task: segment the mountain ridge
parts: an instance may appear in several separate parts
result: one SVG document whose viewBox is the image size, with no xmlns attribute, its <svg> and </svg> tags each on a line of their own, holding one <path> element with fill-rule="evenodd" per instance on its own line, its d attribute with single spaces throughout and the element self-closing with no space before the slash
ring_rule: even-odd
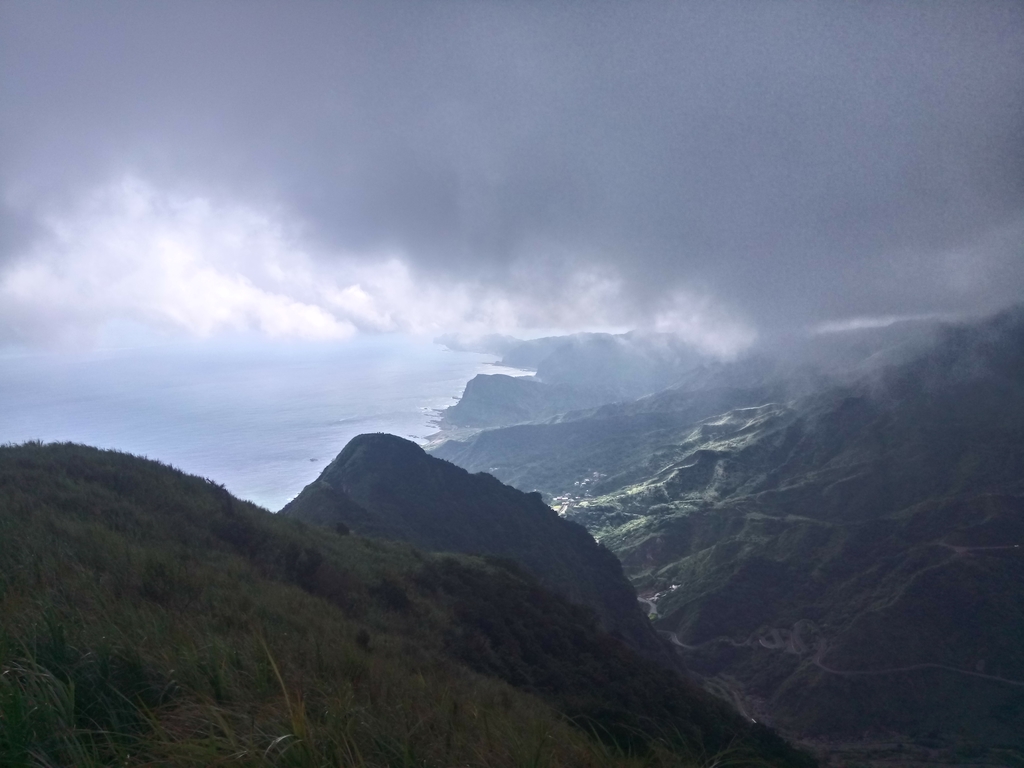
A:
<svg viewBox="0 0 1024 768">
<path fill-rule="evenodd" d="M 979 322 L 941 326 L 928 344 L 913 344 L 790 399 L 786 386 L 747 388 L 744 402 L 714 399 L 716 373 L 696 375 L 697 389 L 678 388 L 639 401 L 572 414 L 540 424 L 483 432 L 464 442 L 439 446 L 434 452 L 470 467 L 486 465 L 502 478 L 572 498 L 562 509 L 613 550 L 691 669 L 743 699 L 752 710 L 792 735 L 850 741 L 904 743 L 961 755 L 974 750 L 1013 762 L 1024 748 L 1024 695 L 1014 681 L 1024 681 L 1024 620 L 1018 601 L 1024 581 L 1024 313 L 1019 307 Z"/>
<path fill-rule="evenodd" d="M 450 551 L 506 557 L 518 562 L 548 586 L 574 602 L 594 608 L 603 627 L 635 649 L 669 667 L 678 668 L 678 664 L 636 605 L 635 595 L 614 555 L 592 539 L 583 526 L 560 518 L 542 500 L 540 494 L 520 492 L 486 473 L 471 474 L 453 464 L 431 456 L 412 442 L 391 435 L 375 434 L 354 437 L 318 478 L 282 510 L 281 514 L 323 524 L 342 523 L 357 533 L 406 541 L 429 551 Z M 339 500 L 331 513 L 328 498 Z"/>
<path fill-rule="evenodd" d="M 0 761 L 5 765 L 208 765 L 230 762 L 245 766 L 396 765 L 550 766 L 635 765 L 635 754 L 657 766 L 698 765 L 703 749 L 794 768 L 814 763 L 765 729 L 746 724 L 725 705 L 644 660 L 598 629 L 593 614 L 566 601 L 508 562 L 448 554 L 428 555 L 409 546 L 316 527 L 236 499 L 218 484 L 139 457 L 69 444 L 0 446 Z"/>
</svg>

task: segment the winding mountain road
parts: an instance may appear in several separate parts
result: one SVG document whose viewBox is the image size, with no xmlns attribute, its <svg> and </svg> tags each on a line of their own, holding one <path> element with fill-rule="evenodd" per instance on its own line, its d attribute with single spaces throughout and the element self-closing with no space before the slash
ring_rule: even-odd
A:
<svg viewBox="0 0 1024 768">
<path fill-rule="evenodd" d="M 939 542 L 939 545 L 953 550 L 956 555 L 962 555 L 970 552 L 977 551 L 1005 550 L 1016 549 L 1020 549 L 1020 545 L 985 546 L 975 546 L 969 547 L 949 544 L 944 542 Z"/>
<path fill-rule="evenodd" d="M 909 672 L 924 669 L 939 669 L 980 678 L 986 679 L 1024 688 L 1024 681 L 1013 680 L 999 676 L 986 674 L 981 672 L 953 667 L 936 663 L 923 663 L 878 670 L 838 670 L 828 667 L 820 660 L 827 650 L 827 643 L 822 639 L 815 654 L 811 661 L 814 665 L 828 673 L 844 676 L 858 676 L 895 674 Z"/>
<path fill-rule="evenodd" d="M 669 638 L 673 644 L 688 650 L 696 650 L 706 645 L 717 642 L 724 642 L 732 645 L 735 647 L 749 647 L 752 645 L 749 640 L 741 643 L 724 636 L 711 639 L 697 645 L 689 645 L 680 641 L 676 633 L 671 631 L 663 630 L 658 630 L 659 633 Z"/>
<path fill-rule="evenodd" d="M 1024 687 L 1024 681 L 1008 679 L 997 675 L 992 675 L 972 670 L 968 670 L 935 663 L 923 663 L 877 670 L 837 670 L 824 664 L 821 659 L 827 651 L 827 643 L 823 638 L 819 642 L 811 663 L 827 673 L 844 676 L 890 675 L 933 668 L 994 681 L 1018 687 Z M 713 642 L 724 642 L 736 647 L 753 647 L 754 643 L 749 639 L 744 642 L 739 642 L 727 637 L 715 638 L 696 645 L 687 644 L 681 641 L 675 632 L 659 629 L 659 633 L 669 638 L 672 644 L 687 650 L 696 650 Z M 793 641 L 799 650 L 807 648 L 799 636 L 798 630 L 793 632 Z M 775 637 L 779 644 L 770 645 L 759 640 L 761 646 L 770 649 L 783 647 L 780 638 Z"/>
</svg>

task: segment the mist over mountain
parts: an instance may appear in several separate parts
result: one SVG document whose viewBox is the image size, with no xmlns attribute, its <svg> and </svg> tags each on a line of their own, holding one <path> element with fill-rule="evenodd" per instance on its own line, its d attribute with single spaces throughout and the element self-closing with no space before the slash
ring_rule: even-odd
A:
<svg viewBox="0 0 1024 768">
<path fill-rule="evenodd" d="M 0 3 L 0 444 L 0 486 L 0 765 L 493 766 L 807 764 L 762 723 L 841 766 L 1024 765 L 1021 527 L 1024 462 L 1024 5 L 1018 0 L 607 2 L 497 0 L 221 2 L 9 0 Z M 82 442 L 151 456 L 227 484 L 232 492 L 286 511 L 275 519 L 211 482 Z"/>
<path fill-rule="evenodd" d="M 468 383 L 460 401 L 443 412 L 434 442 L 449 441 L 442 451 L 472 450 L 472 435 L 484 428 L 548 421 L 563 422 L 584 418 L 592 408 L 617 402 L 621 405 L 602 411 L 602 419 L 649 410 L 660 418 L 679 408 L 683 413 L 669 418 L 686 422 L 698 412 L 708 416 L 729 406 L 790 399 L 816 391 L 824 386 L 857 380 L 888 365 L 912 358 L 934 344 L 945 325 L 937 320 L 922 319 L 887 323 L 879 327 L 765 338 L 731 361 L 704 355 L 674 336 L 641 334 L 579 334 L 566 337 L 550 337 L 521 342 L 502 337 L 494 340 L 493 350 L 504 350 L 502 364 L 536 371 L 532 377 L 511 377 L 501 374 L 479 374 Z M 565 460 L 587 462 L 582 456 L 589 448 L 575 442 L 565 453 Z M 488 340 L 476 340 L 479 349 L 488 348 Z M 555 428 L 552 433 L 570 433 L 572 428 Z M 526 466 L 517 459 L 517 472 Z M 479 441 L 491 440 L 491 436 L 481 435 Z M 454 440 L 467 443 L 460 449 Z"/>
<path fill-rule="evenodd" d="M 582 523 L 616 554 L 688 664 L 791 734 L 878 744 L 904 742 L 944 749 L 1021 749 L 1021 701 L 1024 672 L 1018 646 L 1024 627 L 1019 610 L 1024 559 L 1024 310 L 1018 308 L 973 324 L 942 324 L 870 335 L 823 356 L 814 351 L 769 364 L 766 358 L 704 368 L 670 390 L 633 402 L 573 413 L 541 423 L 484 431 L 464 442 L 450 441 L 434 449 L 436 454 L 549 494 L 565 516 Z"/>
<path fill-rule="evenodd" d="M 467 343 L 474 349 L 502 354 L 499 365 L 535 371 L 532 377 L 512 377 L 501 374 L 479 374 L 470 381 L 458 403 L 445 410 L 439 423 L 442 428 L 476 428 L 500 426 L 539 420 L 559 414 L 614 402 L 633 400 L 674 384 L 689 371 L 711 359 L 686 342 L 671 334 L 644 334 L 632 332 L 624 334 L 578 334 L 521 341 L 506 337 L 485 337 Z M 466 349 L 467 342 L 449 339 L 454 349 Z"/>
</svg>

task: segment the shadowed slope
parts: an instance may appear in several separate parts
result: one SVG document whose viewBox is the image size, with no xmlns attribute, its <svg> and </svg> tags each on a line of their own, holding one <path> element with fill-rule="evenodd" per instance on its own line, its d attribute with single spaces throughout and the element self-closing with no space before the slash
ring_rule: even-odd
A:
<svg viewBox="0 0 1024 768">
<path fill-rule="evenodd" d="M 561 519 L 535 494 L 522 493 L 483 473 L 472 475 L 450 463 L 431 457 L 415 444 L 392 435 L 376 434 L 356 436 L 318 478 L 282 510 L 282 514 L 323 524 L 343 523 L 358 533 L 409 542 L 422 549 L 492 555 L 512 559 L 539 578 L 542 583 L 574 602 L 594 609 L 603 627 L 637 650 L 670 666 L 675 663 L 640 611 L 633 592 L 613 554 L 596 543 L 583 527 Z"/>
<path fill-rule="evenodd" d="M 559 423 L 485 433 L 472 445 L 441 447 L 446 456 L 462 449 L 474 461 L 530 455 L 533 477 L 546 470 L 563 485 L 572 471 L 603 474 L 569 513 L 619 556 L 628 575 L 656 609 L 656 627 L 672 634 L 689 667 L 746 696 L 754 710 L 796 733 L 881 743 L 912 743 L 949 748 L 961 761 L 970 750 L 997 760 L 1011 760 L 1000 749 L 1024 751 L 1024 612 L 1024 311 L 1016 309 L 978 323 L 940 328 L 933 345 L 895 356 L 840 385 L 830 384 L 799 398 L 705 412 L 686 423 L 686 407 L 707 402 L 708 390 L 678 390 Z M 587 435 L 585 466 L 561 460 L 552 440 L 527 440 L 547 430 L 561 437 Z"/>
<path fill-rule="evenodd" d="M 0 447 L 0 765 L 165 765 L 320 766 L 325 765 L 636 766 L 622 750 L 642 752 L 651 766 L 694 764 L 703 752 L 742 746 L 747 762 L 757 753 L 782 766 L 808 763 L 769 732 L 747 726 L 721 703 L 684 685 L 597 630 L 592 616 L 539 586 L 533 578 L 513 568 L 469 557 L 427 556 L 405 546 L 315 528 L 235 499 L 220 486 L 145 459 L 66 444 Z"/>
</svg>

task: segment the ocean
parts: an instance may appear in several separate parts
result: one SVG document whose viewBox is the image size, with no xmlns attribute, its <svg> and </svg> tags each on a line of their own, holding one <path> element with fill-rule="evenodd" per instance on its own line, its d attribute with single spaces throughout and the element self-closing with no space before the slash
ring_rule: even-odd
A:
<svg viewBox="0 0 1024 768">
<path fill-rule="evenodd" d="M 456 402 L 468 380 L 478 373 L 522 373 L 495 365 L 495 356 L 453 351 L 420 339 L 392 335 L 359 337 L 341 342 L 196 341 L 136 347 L 96 349 L 76 352 L 0 352 L 0 443 L 18 443 L 30 440 L 77 442 L 146 456 L 224 484 L 233 494 L 276 511 L 312 481 L 354 435 L 366 432 L 389 432 L 420 442 L 433 432 L 437 411 Z"/>
</svg>

